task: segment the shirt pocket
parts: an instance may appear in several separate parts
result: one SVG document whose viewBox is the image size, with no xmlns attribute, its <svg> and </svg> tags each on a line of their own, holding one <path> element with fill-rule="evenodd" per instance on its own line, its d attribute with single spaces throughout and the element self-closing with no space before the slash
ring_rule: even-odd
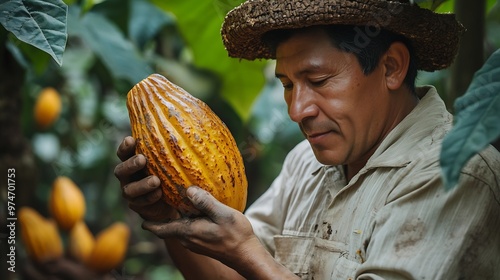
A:
<svg viewBox="0 0 500 280">
<path fill-rule="evenodd" d="M 347 245 L 340 242 L 316 238 L 314 242 L 313 254 L 311 259 L 310 276 L 311 279 L 326 280 L 330 279 L 335 280 L 350 280 L 355 279 L 355 273 L 360 264 L 361 263 L 348 259 L 349 255 L 347 249 Z"/>
<path fill-rule="evenodd" d="M 275 257 L 276 260 L 302 279 L 309 279 L 309 273 L 313 249 L 314 247 L 314 239 L 306 237 L 288 236 L 278 235 L 273 237 L 276 246 Z"/>
</svg>

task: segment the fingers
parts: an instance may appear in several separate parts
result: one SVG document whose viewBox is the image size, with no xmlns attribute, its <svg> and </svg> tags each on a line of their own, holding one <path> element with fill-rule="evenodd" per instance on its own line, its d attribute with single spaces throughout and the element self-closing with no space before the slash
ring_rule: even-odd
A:
<svg viewBox="0 0 500 280">
<path fill-rule="evenodd" d="M 119 182 L 122 188 L 122 196 L 128 201 L 130 209 L 136 212 L 143 218 L 158 221 L 174 218 L 178 218 L 178 213 L 162 200 L 163 194 L 160 187 L 161 183 L 158 177 L 153 175 L 147 177 L 146 165 L 147 161 L 145 156 L 141 154 L 135 155 L 136 140 L 129 136 L 124 138 L 117 150 L 117 156 L 123 161 L 116 166 L 114 173 Z"/>
<path fill-rule="evenodd" d="M 115 168 L 114 173 L 121 183 L 124 184 L 128 183 L 131 177 L 135 174 L 145 168 L 146 163 L 146 159 L 143 154 L 138 154 L 128 159 L 123 162 L 118 164 Z"/>
<path fill-rule="evenodd" d="M 149 206 L 161 200 L 162 196 L 162 190 L 160 187 L 160 180 L 155 176 L 150 176 L 141 180 L 132 182 L 124 186 L 122 194 L 129 202 L 129 207 L 133 210 L 137 212 L 142 212 L 143 207 Z"/>
<path fill-rule="evenodd" d="M 128 136 L 124 138 L 124 139 L 117 149 L 117 156 L 121 159 L 119 160 L 124 161 L 129 158 L 135 154 L 135 149 L 136 143 L 134 138 L 130 136 Z"/>
<path fill-rule="evenodd" d="M 142 196 L 140 196 L 134 199 L 129 199 L 129 207 L 133 210 L 141 208 L 152 205 L 160 200 L 163 194 L 161 189 L 156 189 L 156 190 L 152 192 Z"/>
<path fill-rule="evenodd" d="M 153 196 L 152 201 L 153 202 L 157 201 L 161 196 L 160 181 L 157 176 L 152 175 L 147 177 L 140 180 L 131 182 L 123 186 L 123 197 L 128 200 L 132 200 L 139 197 L 147 195 Z M 158 198 L 155 197 L 158 196 L 158 191 L 160 192 Z"/>
<path fill-rule="evenodd" d="M 207 215 L 211 220 L 217 223 L 223 219 L 224 219 L 224 223 L 232 223 L 234 218 L 232 214 L 233 211 L 237 211 L 220 202 L 216 199 L 208 192 L 196 186 L 191 186 L 186 190 L 186 194 L 195 207 L 203 213 Z"/>
<path fill-rule="evenodd" d="M 165 223 L 161 222 L 147 221 L 147 220 L 142 223 L 142 228 L 151 232 L 159 237 L 163 239 L 181 236 L 181 235 L 185 229 L 184 223 L 188 221 L 186 218 L 177 220 Z M 181 231 L 180 227 L 184 227 Z"/>
<path fill-rule="evenodd" d="M 181 240 L 191 239 L 192 242 L 195 239 L 197 234 L 201 234 L 205 237 L 207 237 L 204 233 L 210 232 L 210 230 L 213 226 L 213 223 L 209 221 L 205 218 L 197 218 L 193 219 L 187 218 L 183 218 L 175 220 L 166 223 L 162 222 L 144 221 L 142 225 L 143 229 L 150 231 L 159 237 L 163 239 L 170 238 L 177 238 Z"/>
<path fill-rule="evenodd" d="M 230 227 L 236 223 L 234 212 L 239 212 L 223 204 L 217 200 L 208 192 L 196 186 L 191 186 L 186 191 L 186 195 L 197 209 L 205 215 L 204 217 L 194 218 L 184 218 L 171 221 L 167 223 L 159 223 L 147 221 L 143 223 L 143 228 L 150 231 L 161 238 L 173 238 L 187 239 L 192 238 L 197 239 L 197 235 L 200 234 L 206 238 L 212 237 L 212 239 L 218 239 L 212 234 L 218 230 L 218 226 L 223 224 Z"/>
<path fill-rule="evenodd" d="M 160 222 L 169 222 L 169 221 L 181 218 L 180 214 L 173 208 L 168 205 L 161 199 L 156 202 L 152 204 L 141 206 L 134 204 L 129 203 L 129 208 L 134 211 L 138 213 L 144 220 Z"/>
</svg>

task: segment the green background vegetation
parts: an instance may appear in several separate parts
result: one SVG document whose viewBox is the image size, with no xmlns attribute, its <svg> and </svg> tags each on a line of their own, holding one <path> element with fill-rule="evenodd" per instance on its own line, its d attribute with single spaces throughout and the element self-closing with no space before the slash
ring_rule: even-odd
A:
<svg viewBox="0 0 500 280">
<path fill-rule="evenodd" d="M 61 36 L 47 31 L 37 38 L 19 36 L 4 28 L 13 22 L 2 22 L 0 29 L 0 170 L 15 167 L 17 172 L 16 206 L 29 205 L 48 216 L 47 206 L 48 194 L 53 180 L 60 175 L 68 176 L 75 181 L 85 194 L 88 208 L 85 219 L 94 234 L 116 220 L 126 221 L 133 229 L 128 254 L 123 266 L 112 273 L 118 279 L 182 279 L 171 263 L 161 240 L 140 228 L 141 219 L 129 209 L 120 194 L 119 185 L 112 172 L 117 163 L 116 149 L 123 137 L 131 134 L 125 102 L 126 94 L 133 85 L 152 73 L 160 73 L 207 103 L 228 126 L 234 136 L 244 158 L 249 182 L 249 204 L 265 190 L 279 171 L 285 154 L 302 139 L 297 127 L 288 118 L 280 84 L 273 78 L 273 63 L 269 61 L 242 61 L 227 57 L 220 36 L 220 26 L 226 13 L 242 1 L 236 0 L 194 0 L 172 1 L 123 0 L 41 1 L 1 0 L 0 5 L 0 17 L 8 18 L 4 12 L 22 8 L 25 2 L 39 8 L 27 18 L 17 18 L 21 21 L 32 21 L 35 27 L 46 19 L 55 29 L 62 28 L 67 34 L 67 40 L 61 40 Z M 500 6 L 494 1 L 448 0 L 437 7 L 438 12 L 455 11 L 468 30 L 462 42 L 460 54 L 451 69 L 420 74 L 416 83 L 436 85 L 452 112 L 454 100 L 465 92 L 474 74 L 500 45 Z M 33 105 L 41 89 L 50 86 L 56 88 L 62 96 L 63 108 L 61 115 L 54 125 L 47 129 L 38 129 L 33 118 Z M 5 195 L 2 190 L 1 220 L 6 221 Z M 18 266 L 22 267 L 23 249 L 19 242 L 18 251 Z M 47 2 L 59 7 L 67 7 L 67 15 L 64 9 L 46 8 Z M 433 1 L 417 1 L 420 5 L 431 8 Z M 39 40 L 37 44 L 41 49 L 32 46 L 33 40 Z M 5 190 L 6 179 L 0 184 Z"/>
</svg>

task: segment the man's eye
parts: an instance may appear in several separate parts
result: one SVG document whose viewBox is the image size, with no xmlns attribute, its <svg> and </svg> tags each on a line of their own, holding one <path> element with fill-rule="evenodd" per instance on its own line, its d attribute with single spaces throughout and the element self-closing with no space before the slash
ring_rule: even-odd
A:
<svg viewBox="0 0 500 280">
<path fill-rule="evenodd" d="M 322 79 L 320 80 L 312 80 L 310 81 L 311 85 L 315 86 L 316 87 L 323 86 L 327 80 L 328 79 Z"/>
<path fill-rule="evenodd" d="M 283 87 L 285 90 L 289 90 L 293 89 L 293 84 L 291 83 L 283 83 L 283 85 L 282 83 Z"/>
</svg>

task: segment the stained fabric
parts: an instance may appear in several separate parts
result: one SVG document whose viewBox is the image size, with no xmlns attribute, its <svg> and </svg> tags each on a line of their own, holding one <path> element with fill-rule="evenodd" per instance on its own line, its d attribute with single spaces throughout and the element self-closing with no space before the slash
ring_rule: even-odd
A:
<svg viewBox="0 0 500 280">
<path fill-rule="evenodd" d="M 279 175 L 268 190 L 247 210 L 246 214 L 260 240 L 279 262 L 304 279 L 500 279 L 500 201 L 500 153 L 490 146 L 471 159 L 462 171 L 458 186 L 449 191 L 445 190 L 441 177 L 439 159 L 442 140 L 452 124 L 452 117 L 447 111 L 443 102 L 434 87 L 421 87 L 416 90 L 421 100 L 414 110 L 389 133 L 364 167 L 348 183 L 341 166 L 326 166 L 318 163 L 307 141 L 300 142 L 289 154 Z"/>
</svg>

